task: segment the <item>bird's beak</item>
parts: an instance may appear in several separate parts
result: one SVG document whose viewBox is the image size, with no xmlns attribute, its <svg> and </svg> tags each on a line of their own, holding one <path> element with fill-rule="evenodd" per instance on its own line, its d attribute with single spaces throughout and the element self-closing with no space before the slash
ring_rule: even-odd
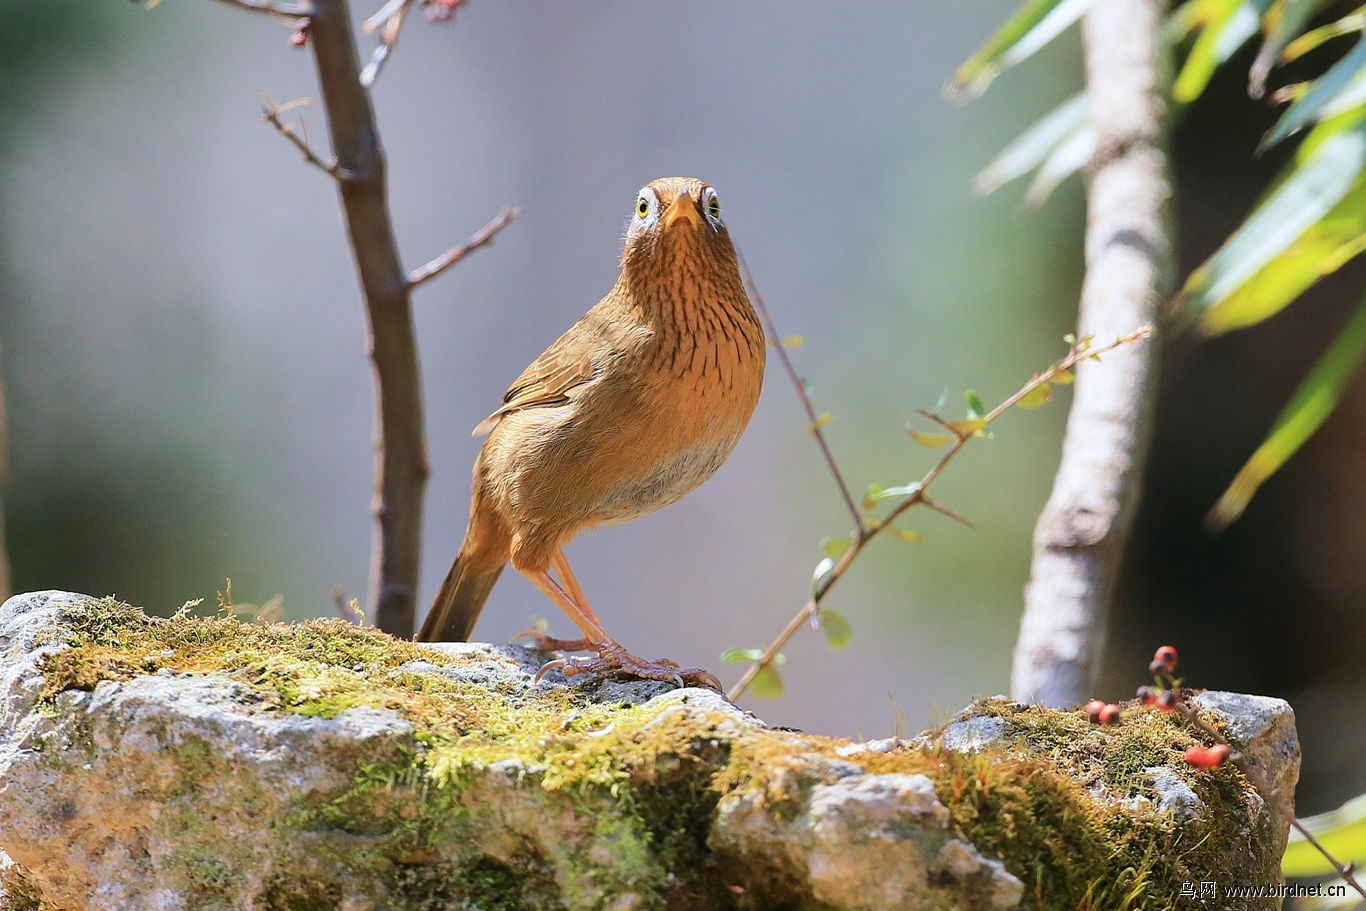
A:
<svg viewBox="0 0 1366 911">
<path fill-rule="evenodd" d="M 702 223 L 701 213 L 691 195 L 687 190 L 680 190 L 663 215 L 663 222 L 666 227 L 671 227 L 679 221 L 684 221 L 691 225 L 696 226 Z"/>
</svg>

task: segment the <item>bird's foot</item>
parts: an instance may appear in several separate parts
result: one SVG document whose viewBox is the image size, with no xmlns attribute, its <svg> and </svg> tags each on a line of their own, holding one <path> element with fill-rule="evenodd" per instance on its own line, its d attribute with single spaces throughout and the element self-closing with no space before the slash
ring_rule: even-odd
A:
<svg viewBox="0 0 1366 911">
<path fill-rule="evenodd" d="M 598 657 L 575 657 L 558 659 L 543 666 L 536 675 L 537 681 L 551 670 L 558 669 L 566 678 L 587 674 L 595 676 L 622 675 L 674 683 L 681 688 L 691 685 L 709 687 L 719 692 L 723 691 L 719 679 L 705 669 L 693 667 L 684 667 L 668 659 L 646 660 L 633 655 L 617 642 L 610 641 L 586 647 L 598 650 Z"/>
<path fill-rule="evenodd" d="M 518 633 L 513 637 L 513 641 L 525 638 L 529 640 L 531 645 L 541 652 L 571 651 L 591 651 L 597 648 L 592 641 L 585 637 L 577 639 L 560 639 L 552 637 L 537 629 L 529 629 Z"/>
</svg>

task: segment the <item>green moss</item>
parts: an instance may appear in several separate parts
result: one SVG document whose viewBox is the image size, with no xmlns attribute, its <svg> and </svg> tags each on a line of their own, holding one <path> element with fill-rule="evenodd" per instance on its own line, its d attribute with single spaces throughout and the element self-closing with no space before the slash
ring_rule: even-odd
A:
<svg viewBox="0 0 1366 911">
<path fill-rule="evenodd" d="M 923 773 L 931 778 L 957 829 L 1025 881 L 1027 901 L 1039 909 L 1129 911 L 1179 910 L 1179 883 L 1219 877 L 1224 847 L 1216 836 L 1233 818 L 1179 823 L 1168 814 L 1117 807 L 1116 799 L 1153 797 L 1150 767 L 1172 768 L 1213 808 L 1242 805 L 1247 786 L 1234 770 L 1192 771 L 1179 758 L 1195 740 L 1180 718 L 1153 710 L 1131 710 L 1116 728 L 1093 727 L 1082 713 L 1023 708 L 1000 700 L 979 703 L 972 712 L 1006 719 L 1014 738 L 970 756 L 924 747 L 837 757 L 843 740 L 737 728 L 732 717 L 658 706 L 609 706 L 590 703 L 580 688 L 489 688 L 448 676 L 408 671 L 408 661 L 455 666 L 462 659 L 333 619 L 290 624 L 243 623 L 230 616 L 154 618 L 113 600 L 73 605 L 59 634 L 67 646 L 44 665 L 48 696 L 159 671 L 215 675 L 235 681 L 262 710 L 326 717 L 360 706 L 392 709 L 414 725 L 410 746 L 361 767 L 345 787 L 304 798 L 278 826 L 317 837 L 317 857 L 373 876 L 410 907 L 453 895 L 484 911 L 521 908 L 524 896 L 566 894 L 584 908 L 633 891 L 642 896 L 641 908 L 729 908 L 737 901 L 716 871 L 706 840 L 719 798 L 738 787 L 757 793 L 779 819 L 792 819 L 821 775 L 810 770 L 813 754 L 857 763 L 870 772 Z M 479 790 L 501 787 L 487 769 L 497 762 L 532 819 L 539 810 L 575 808 L 582 835 L 543 857 L 517 843 L 517 821 L 489 820 Z M 236 773 L 231 763 L 192 740 L 173 745 L 191 771 L 185 784 Z M 306 880 L 275 887 L 280 908 L 335 908 L 336 895 Z M 205 890 L 228 889 L 225 873 L 209 861 L 188 860 L 187 877 Z M 330 856 L 328 833 L 363 834 L 370 842 L 365 856 Z M 511 842 L 499 856 L 480 852 L 491 823 Z"/>
</svg>

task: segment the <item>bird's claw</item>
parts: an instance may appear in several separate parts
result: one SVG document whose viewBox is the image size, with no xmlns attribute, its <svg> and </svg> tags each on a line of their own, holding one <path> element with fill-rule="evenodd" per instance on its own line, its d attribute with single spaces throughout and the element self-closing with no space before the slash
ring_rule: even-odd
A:
<svg viewBox="0 0 1366 911">
<path fill-rule="evenodd" d="M 598 645 L 599 653 L 597 657 L 574 657 L 557 659 L 544 665 L 535 676 L 538 681 L 549 671 L 558 669 L 564 677 L 569 678 L 586 674 L 595 677 L 621 675 L 673 683 L 680 688 L 698 684 L 722 692 L 720 680 L 704 668 L 684 667 L 669 659 L 646 660 L 633 655 L 614 642 Z"/>
<path fill-rule="evenodd" d="M 526 629 L 513 636 L 512 641 L 516 641 L 524 638 L 530 640 L 530 644 L 539 651 L 544 653 L 564 651 L 588 651 L 593 650 L 597 647 L 587 638 L 581 638 L 572 640 L 555 638 L 535 629 Z"/>
</svg>

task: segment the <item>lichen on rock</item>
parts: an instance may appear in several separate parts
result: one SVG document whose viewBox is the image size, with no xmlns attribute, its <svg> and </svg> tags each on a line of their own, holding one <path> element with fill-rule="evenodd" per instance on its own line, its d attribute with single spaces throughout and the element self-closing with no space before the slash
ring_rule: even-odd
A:
<svg viewBox="0 0 1366 911">
<path fill-rule="evenodd" d="M 523 909 L 860 909 L 1097 908 L 1181 908 L 1181 880 L 1267 883 L 1284 841 L 1284 830 L 1235 769 L 1190 770 L 1179 759 L 1196 737 L 1171 715 L 1136 709 L 1115 729 L 1092 728 L 1083 715 L 983 700 L 962 714 L 947 736 L 861 744 L 770 728 L 713 692 L 642 681 L 579 683 L 533 675 L 544 656 L 517 646 L 419 645 L 335 620 L 265 625 L 227 616 L 154 618 L 117 601 L 63 593 L 16 595 L 0 611 L 0 851 L 0 909 Z M 1299 754 L 1284 743 L 1266 750 L 1267 774 L 1292 787 Z M 1173 813 L 1158 791 L 1174 782 L 1196 797 Z"/>
</svg>

